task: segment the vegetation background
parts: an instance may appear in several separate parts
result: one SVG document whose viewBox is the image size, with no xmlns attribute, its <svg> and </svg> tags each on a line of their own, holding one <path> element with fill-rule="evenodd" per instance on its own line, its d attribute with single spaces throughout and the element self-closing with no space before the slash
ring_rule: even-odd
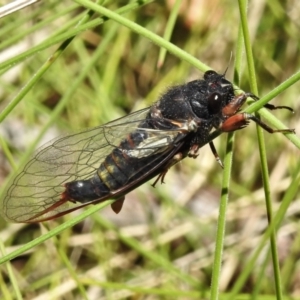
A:
<svg viewBox="0 0 300 300">
<path fill-rule="evenodd" d="M 226 161 L 230 154 L 226 134 L 215 140 L 220 157 L 225 159 L 226 167 L 224 172 L 216 162 L 208 146 L 203 147 L 197 160 L 187 159 L 172 168 L 166 177 L 166 184 L 153 188 L 150 181 L 127 195 L 123 209 L 118 216 L 108 206 L 85 218 L 99 207 L 93 207 L 44 224 L 9 224 L 1 219 L 0 299 L 200 299 L 300 299 L 300 246 L 299 139 L 294 136 L 291 141 L 281 134 L 265 134 L 266 152 L 272 208 L 265 200 L 258 141 L 255 125 L 251 124 L 248 128 L 235 134 L 232 165 Z M 273 104 L 291 106 L 296 113 L 280 110 L 273 113 L 288 127 L 300 132 L 299 70 L 300 64 L 300 2 L 296 0 L 210 1 L 197 0 L 189 1 L 97 1 L 99 10 L 87 13 L 95 2 L 85 0 L 67 1 L 47 0 L 1 19 L 0 38 L 0 143 L 0 187 L 4 186 L 6 178 L 36 147 L 64 132 L 96 126 L 150 105 L 170 86 L 202 77 L 207 66 L 221 73 L 228 69 L 226 76 L 244 90 L 253 92 L 253 80 L 248 71 L 255 68 L 259 97 L 263 96 L 277 88 L 279 92 Z M 229 202 L 224 187 L 226 171 L 230 169 Z M 241 19 L 246 22 L 250 35 L 242 39 Z M 277 220 L 275 233 L 268 229 L 268 217 Z M 246 57 L 244 44 L 250 44 L 254 55 Z M 275 121 L 263 110 L 266 120 L 276 125 Z M 288 89 L 280 85 L 292 76 Z M 217 235 L 217 222 L 225 235 Z M 163 42 L 155 40 L 155 35 L 165 37 Z M 139 24 L 144 31 L 138 31 L 134 24 Z M 247 19 L 242 17 L 247 6 Z M 180 48 L 171 48 L 167 41 Z M 34 244 L 35 238 L 39 238 L 39 245 Z M 181 49 L 191 55 L 183 54 Z"/>
</svg>

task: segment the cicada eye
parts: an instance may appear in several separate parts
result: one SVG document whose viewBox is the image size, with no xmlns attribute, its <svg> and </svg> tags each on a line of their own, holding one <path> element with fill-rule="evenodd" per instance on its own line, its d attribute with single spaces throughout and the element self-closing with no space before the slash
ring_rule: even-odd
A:
<svg viewBox="0 0 300 300">
<path fill-rule="evenodd" d="M 222 107 L 222 95 L 220 93 L 214 92 L 216 93 L 211 93 L 208 97 L 208 107 L 209 113 L 214 114 L 215 114 L 219 113 Z"/>
<path fill-rule="evenodd" d="M 216 77 L 214 76 L 219 75 L 213 70 L 209 70 L 204 73 L 204 78 L 205 80 L 209 80 L 211 78 Z"/>
</svg>

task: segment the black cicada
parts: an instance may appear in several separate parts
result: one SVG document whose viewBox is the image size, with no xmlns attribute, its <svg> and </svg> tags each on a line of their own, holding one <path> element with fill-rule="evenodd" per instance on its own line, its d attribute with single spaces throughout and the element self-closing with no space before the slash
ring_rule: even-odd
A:
<svg viewBox="0 0 300 300">
<path fill-rule="evenodd" d="M 173 165 L 187 156 L 195 158 L 201 146 L 208 142 L 215 156 L 218 157 L 212 142 L 208 140 L 210 132 L 214 128 L 224 132 L 231 132 L 247 126 L 249 120 L 253 120 L 269 132 L 295 132 L 291 129 L 281 130 L 273 130 L 254 116 L 246 113 L 238 113 L 241 107 L 248 97 L 256 98 L 252 93 L 245 93 L 235 96 L 232 83 L 225 79 L 225 76 L 211 70 L 204 73 L 204 80 L 197 80 L 181 85 L 170 88 L 159 100 L 150 107 L 133 113 L 104 125 L 59 138 L 42 147 L 10 182 L 1 200 L 1 211 L 5 219 L 15 222 L 37 222 L 56 218 L 84 206 L 97 203 L 109 199 L 116 199 L 111 208 L 117 213 L 121 210 L 125 195 L 143 183 L 156 176 L 162 181 L 168 169 Z M 274 105 L 266 104 L 267 109 L 275 109 Z"/>
</svg>

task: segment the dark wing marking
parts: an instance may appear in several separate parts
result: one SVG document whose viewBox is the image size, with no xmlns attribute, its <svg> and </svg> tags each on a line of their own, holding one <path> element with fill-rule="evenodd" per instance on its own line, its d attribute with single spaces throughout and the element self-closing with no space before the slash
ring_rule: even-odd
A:
<svg viewBox="0 0 300 300">
<path fill-rule="evenodd" d="M 0 212 L 6 220 L 14 222 L 34 222 L 53 218 L 86 205 L 61 200 L 61 195 L 64 191 L 64 184 L 68 182 L 87 179 L 92 177 L 99 167 L 101 163 L 110 152 L 116 147 L 131 133 L 139 129 L 139 125 L 144 121 L 150 109 L 147 108 L 121 118 L 101 126 L 86 130 L 70 135 L 58 138 L 40 148 L 25 165 L 21 167 L 17 174 L 8 184 L 4 192 L 0 202 Z M 173 152 L 175 145 L 171 142 L 176 140 L 177 145 L 186 136 L 186 132 L 179 128 L 175 130 L 156 130 L 150 129 L 150 138 L 145 143 L 134 150 L 136 153 L 130 153 L 136 157 L 143 157 L 158 153 L 165 154 L 166 151 Z M 138 180 L 126 187 L 122 188 L 122 191 L 113 191 L 113 193 L 104 199 L 100 199 L 96 201 L 109 199 L 120 194 L 125 194 L 127 190 L 131 190 L 142 180 Z M 158 168 L 154 161 L 153 168 L 144 177 Z"/>
</svg>

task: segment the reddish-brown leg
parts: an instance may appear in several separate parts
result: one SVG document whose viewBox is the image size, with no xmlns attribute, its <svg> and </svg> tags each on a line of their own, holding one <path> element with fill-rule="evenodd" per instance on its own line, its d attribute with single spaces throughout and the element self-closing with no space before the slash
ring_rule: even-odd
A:
<svg viewBox="0 0 300 300">
<path fill-rule="evenodd" d="M 253 99 L 257 99 L 259 98 L 251 93 L 244 93 L 234 97 L 227 106 L 225 106 L 222 110 L 222 114 L 225 116 L 229 117 L 235 115 L 239 110 L 245 102 L 248 97 L 255 98 Z"/>
<path fill-rule="evenodd" d="M 224 132 L 230 132 L 241 129 L 248 125 L 250 120 L 254 121 L 256 123 L 268 132 L 271 133 L 281 132 L 282 133 L 295 133 L 295 129 L 273 129 L 263 122 L 258 118 L 251 114 L 245 113 L 241 113 L 232 116 L 228 118 L 228 119 L 224 121 L 220 129 Z"/>
<path fill-rule="evenodd" d="M 249 123 L 250 119 L 256 123 L 268 132 L 271 133 L 279 132 L 284 133 L 295 133 L 295 129 L 287 129 L 277 130 L 273 129 L 259 119 L 255 116 L 251 114 L 245 113 L 241 113 L 237 114 L 241 107 L 245 102 L 248 97 L 250 97 L 256 100 L 259 98 L 251 93 L 246 93 L 235 96 L 229 104 L 222 109 L 223 116 L 227 118 L 223 123 L 220 129 L 224 132 L 231 132 L 246 127 Z M 285 106 L 275 106 L 271 104 L 266 104 L 265 107 L 270 110 L 279 109 L 287 109 L 293 112 L 292 108 Z"/>
<path fill-rule="evenodd" d="M 125 200 L 125 196 L 124 196 L 122 197 L 121 197 L 111 204 L 111 207 L 113 211 L 117 214 L 120 212 L 123 206 L 124 200 Z"/>
</svg>

